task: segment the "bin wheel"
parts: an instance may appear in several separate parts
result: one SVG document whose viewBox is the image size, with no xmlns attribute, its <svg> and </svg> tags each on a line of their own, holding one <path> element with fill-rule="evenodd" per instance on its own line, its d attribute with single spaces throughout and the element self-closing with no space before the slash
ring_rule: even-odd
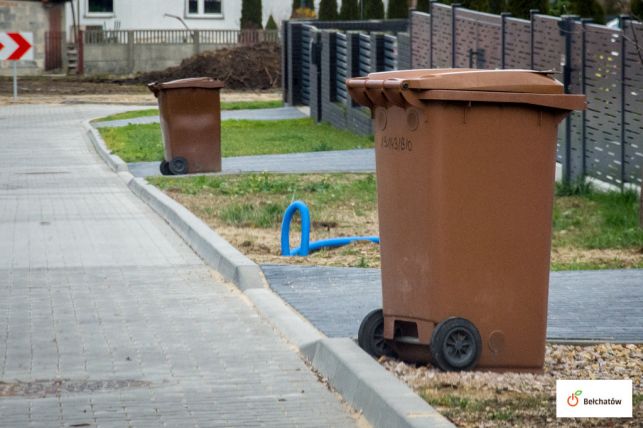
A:
<svg viewBox="0 0 643 428">
<path fill-rule="evenodd" d="M 160 164 L 160 171 L 162 175 L 172 175 L 172 173 L 169 167 L 169 162 L 165 161 L 167 160 L 162 160 Z"/>
<path fill-rule="evenodd" d="M 478 362 L 482 348 L 480 335 L 474 324 L 467 320 L 462 318 L 453 317 L 445 320 L 438 324 L 432 333 L 431 347 L 432 362 L 444 371 L 454 371 L 467 370 L 473 368 Z"/>
<path fill-rule="evenodd" d="M 182 175 L 188 173 L 188 163 L 186 159 L 182 157 L 177 157 L 172 159 L 169 163 L 169 169 L 173 175 Z"/>
<path fill-rule="evenodd" d="M 395 355 L 394 351 L 384 338 L 383 334 L 384 330 L 384 318 L 382 309 L 377 309 L 372 311 L 362 320 L 358 333 L 358 343 L 361 348 L 373 357 L 378 358 L 382 356 L 387 356 L 391 357 Z"/>
</svg>

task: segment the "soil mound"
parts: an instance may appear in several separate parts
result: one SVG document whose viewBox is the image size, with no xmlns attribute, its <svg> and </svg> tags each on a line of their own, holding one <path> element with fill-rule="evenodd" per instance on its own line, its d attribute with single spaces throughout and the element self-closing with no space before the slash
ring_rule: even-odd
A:
<svg viewBox="0 0 643 428">
<path fill-rule="evenodd" d="M 177 79 L 193 77 L 213 77 L 224 82 L 226 88 L 233 89 L 265 90 L 279 87 L 281 82 L 280 44 L 272 42 L 263 42 L 253 45 L 245 45 L 232 48 L 224 48 L 195 55 L 182 61 L 179 66 L 168 68 L 164 70 L 144 73 L 133 78 L 124 80 L 123 83 L 136 83 L 165 82 Z"/>
</svg>

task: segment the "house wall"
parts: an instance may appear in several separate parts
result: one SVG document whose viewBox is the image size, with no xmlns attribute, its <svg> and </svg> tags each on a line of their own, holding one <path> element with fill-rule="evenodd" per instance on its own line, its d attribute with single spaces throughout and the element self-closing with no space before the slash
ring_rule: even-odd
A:
<svg viewBox="0 0 643 428">
<path fill-rule="evenodd" d="M 0 31 L 15 31 L 32 32 L 34 35 L 34 61 L 17 61 L 18 75 L 33 74 L 38 74 L 44 70 L 44 65 L 45 53 L 44 42 L 45 32 L 49 26 L 49 21 L 47 9 L 40 2 L 24 1 L 16 1 L 0 0 Z M 12 75 L 13 61 L 0 61 L 0 75 Z"/>
<path fill-rule="evenodd" d="M 184 29 L 183 25 L 175 18 L 163 17 L 167 13 L 178 16 L 183 19 L 190 29 L 240 29 L 241 0 L 222 0 L 222 17 L 196 18 L 187 18 L 186 13 L 186 0 L 114 0 L 114 14 L 107 16 L 93 16 L 87 14 L 87 0 L 71 0 L 80 8 L 80 26 L 102 26 L 107 29 L 114 29 L 119 21 L 121 30 L 138 29 Z M 292 11 L 292 0 L 262 0 L 262 20 L 264 27 L 271 13 L 278 25 L 284 20 L 289 19 Z M 71 5 L 66 6 L 66 22 L 72 24 Z M 315 0 L 315 7 L 317 11 L 320 0 Z M 384 0 L 385 11 L 389 0 Z M 338 0 L 338 9 L 342 0 Z"/>
<path fill-rule="evenodd" d="M 192 18 L 186 16 L 186 0 L 114 0 L 114 14 L 102 16 L 87 14 L 87 0 L 73 0 L 80 10 L 80 26 L 102 26 L 107 29 L 114 29 L 118 24 L 122 30 L 135 29 L 185 29 L 180 21 L 174 18 L 164 17 L 166 13 L 181 17 L 190 29 L 239 29 L 241 14 L 241 0 L 222 0 L 222 17 Z M 264 26 L 271 13 L 277 23 L 290 17 L 292 0 L 262 0 L 262 17 Z M 67 22 L 72 23 L 71 5 L 67 5 L 66 12 Z"/>
</svg>

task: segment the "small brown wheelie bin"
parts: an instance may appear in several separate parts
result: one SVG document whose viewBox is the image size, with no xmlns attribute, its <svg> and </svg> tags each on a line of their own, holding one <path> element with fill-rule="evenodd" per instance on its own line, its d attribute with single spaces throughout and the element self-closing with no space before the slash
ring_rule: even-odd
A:
<svg viewBox="0 0 643 428">
<path fill-rule="evenodd" d="M 497 370 L 542 371 L 545 347 L 557 126 L 572 110 L 585 109 L 585 95 L 564 95 L 562 85 L 546 73 L 521 70 L 432 69 L 376 73 L 346 81 L 354 101 L 370 108 L 374 119 L 379 220 L 380 225 L 383 308 L 370 313 L 361 323 L 358 339 L 360 346 L 373 355 L 396 354 L 404 360 L 431 361 L 443 370 L 464 370 L 476 367 Z"/>
<path fill-rule="evenodd" d="M 163 83 L 154 82 L 147 86 L 158 99 L 160 114 L 160 122 L 164 141 L 165 157 L 160 166 L 161 173 L 165 175 L 175 175 L 202 172 L 221 172 L 220 101 L 220 96 L 219 92 L 223 85 L 221 81 L 205 77 L 184 79 Z"/>
</svg>

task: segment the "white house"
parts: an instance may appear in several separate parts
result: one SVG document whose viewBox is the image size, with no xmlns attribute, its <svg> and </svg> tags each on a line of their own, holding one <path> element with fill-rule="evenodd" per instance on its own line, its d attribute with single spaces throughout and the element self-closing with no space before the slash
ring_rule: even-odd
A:
<svg viewBox="0 0 643 428">
<path fill-rule="evenodd" d="M 107 29 L 181 29 L 185 28 L 181 20 L 191 29 L 240 29 L 241 0 L 72 0 L 77 18 L 83 27 L 101 27 Z M 277 23 L 290 17 L 292 5 L 292 0 L 262 0 L 263 11 L 262 16 L 264 27 L 271 13 Z M 72 5 L 68 4 L 66 10 L 66 22 L 72 23 Z"/>
<path fill-rule="evenodd" d="M 82 27 L 100 27 L 111 30 L 118 29 L 126 30 L 133 29 L 181 29 L 185 28 L 181 20 L 191 29 L 240 29 L 241 0 L 71 0 L 74 6 L 74 11 Z M 262 0 L 262 20 L 264 27 L 271 13 L 278 25 L 282 20 L 289 19 L 292 9 L 292 0 Z M 66 21 L 70 26 L 72 22 L 72 8 L 71 3 L 66 6 Z M 315 6 L 318 10 L 319 0 L 315 0 Z M 389 0 L 384 0 L 385 7 Z M 339 6 L 342 0 L 337 0 Z"/>
</svg>

